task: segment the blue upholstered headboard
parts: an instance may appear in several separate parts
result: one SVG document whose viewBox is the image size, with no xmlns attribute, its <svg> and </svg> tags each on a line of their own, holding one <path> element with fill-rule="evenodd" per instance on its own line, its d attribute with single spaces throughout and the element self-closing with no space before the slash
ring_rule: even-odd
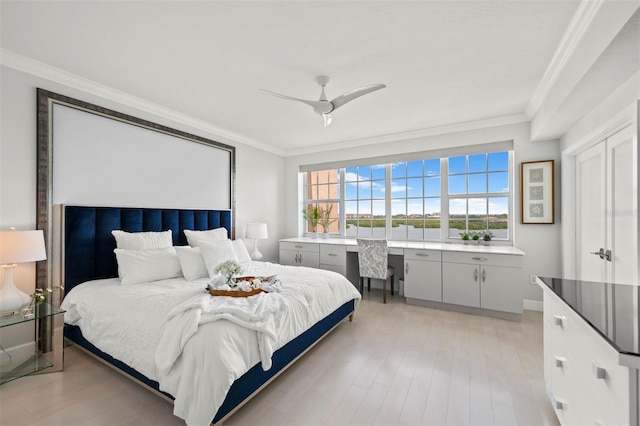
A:
<svg viewBox="0 0 640 426">
<path fill-rule="evenodd" d="M 114 250 L 116 246 L 111 230 L 123 230 L 129 232 L 156 231 L 165 231 L 171 229 L 174 245 L 186 245 L 187 243 L 183 230 L 203 230 L 226 227 L 229 239 L 233 237 L 232 214 L 231 210 L 194 210 L 172 209 L 101 207 L 73 206 L 64 206 L 64 227 L 63 231 L 64 239 L 63 249 L 64 255 L 64 280 L 65 292 L 69 291 L 76 285 L 89 280 L 118 277 L 118 270 Z"/>
</svg>

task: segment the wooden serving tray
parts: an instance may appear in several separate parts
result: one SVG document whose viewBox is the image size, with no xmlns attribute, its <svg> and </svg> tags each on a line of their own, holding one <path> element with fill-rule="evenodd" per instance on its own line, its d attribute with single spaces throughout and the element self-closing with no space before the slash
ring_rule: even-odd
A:
<svg viewBox="0 0 640 426">
<path fill-rule="evenodd" d="M 213 296 L 241 297 L 247 297 L 255 295 L 261 293 L 268 293 L 261 289 L 255 289 L 250 291 L 232 290 L 217 290 L 210 288 L 208 288 L 209 293 Z"/>
</svg>

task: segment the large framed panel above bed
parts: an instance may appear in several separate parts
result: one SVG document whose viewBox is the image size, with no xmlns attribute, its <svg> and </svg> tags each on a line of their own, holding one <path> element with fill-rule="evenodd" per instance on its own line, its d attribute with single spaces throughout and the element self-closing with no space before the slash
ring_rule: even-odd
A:
<svg viewBox="0 0 640 426">
<path fill-rule="evenodd" d="M 131 206 L 152 208 L 216 210 L 227 210 L 231 212 L 230 236 L 235 237 L 235 147 L 73 98 L 37 88 L 37 144 L 37 228 L 44 231 L 48 260 L 37 264 L 37 287 L 44 288 L 60 284 L 61 270 L 60 248 L 62 236 L 58 225 L 61 221 L 59 205 Z"/>
</svg>

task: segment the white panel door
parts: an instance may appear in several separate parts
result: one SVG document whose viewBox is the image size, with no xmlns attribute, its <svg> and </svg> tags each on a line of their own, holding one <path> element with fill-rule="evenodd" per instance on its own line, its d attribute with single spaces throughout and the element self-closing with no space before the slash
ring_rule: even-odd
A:
<svg viewBox="0 0 640 426">
<path fill-rule="evenodd" d="M 605 248 L 606 238 L 606 157 L 605 140 L 579 154 L 576 159 L 576 275 L 578 279 L 593 281 L 606 281 L 606 261 L 593 253 Z"/>
<path fill-rule="evenodd" d="M 609 232 L 607 236 L 606 247 L 612 251 L 612 260 L 608 265 L 608 272 L 607 281 L 612 283 L 633 284 L 638 284 L 638 199 L 638 181 L 637 166 L 638 160 L 637 141 L 634 137 L 632 125 L 607 139 L 607 177 L 609 190 L 608 195 L 607 219 Z"/>
</svg>

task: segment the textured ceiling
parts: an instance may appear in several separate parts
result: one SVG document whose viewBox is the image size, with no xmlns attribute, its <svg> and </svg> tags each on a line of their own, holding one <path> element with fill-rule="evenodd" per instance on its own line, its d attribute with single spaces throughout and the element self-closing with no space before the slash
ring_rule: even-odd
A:
<svg viewBox="0 0 640 426">
<path fill-rule="evenodd" d="M 187 115 L 284 153 L 300 152 L 316 147 L 461 123 L 522 114 L 542 77 L 579 3 L 575 1 L 264 1 L 127 2 L 113 1 L 72 2 L 2 1 L 1 48 Z M 364 96 L 334 112 L 332 125 L 324 129 L 321 118 L 308 106 L 270 96 L 262 88 L 300 98 L 317 99 L 320 92 L 314 78 L 322 74 L 333 78 L 326 90 L 329 99 L 354 88 L 375 83 L 386 83 L 387 88 Z"/>
</svg>

